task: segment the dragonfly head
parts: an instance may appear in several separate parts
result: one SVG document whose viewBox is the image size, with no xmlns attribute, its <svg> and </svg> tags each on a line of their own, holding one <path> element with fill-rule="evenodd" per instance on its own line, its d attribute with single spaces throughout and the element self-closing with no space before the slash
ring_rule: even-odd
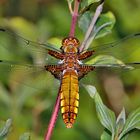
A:
<svg viewBox="0 0 140 140">
<path fill-rule="evenodd" d="M 62 40 L 62 45 L 61 49 L 66 53 L 77 53 L 78 52 L 78 48 L 80 44 L 80 43 L 78 39 L 74 37 L 67 37 Z"/>
</svg>

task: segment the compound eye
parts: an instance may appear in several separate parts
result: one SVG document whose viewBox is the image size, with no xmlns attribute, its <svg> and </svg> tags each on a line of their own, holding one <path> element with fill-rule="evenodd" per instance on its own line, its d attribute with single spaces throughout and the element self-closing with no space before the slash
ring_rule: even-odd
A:
<svg viewBox="0 0 140 140">
<path fill-rule="evenodd" d="M 77 40 L 75 39 L 73 39 L 73 43 L 76 44 L 77 44 Z"/>
<path fill-rule="evenodd" d="M 77 38 L 73 38 L 73 43 L 75 47 L 79 47 L 80 43 L 78 39 Z"/>
<path fill-rule="evenodd" d="M 64 38 L 62 41 L 62 46 L 70 46 L 68 45 L 73 44 L 73 46 L 78 47 L 80 44 L 79 40 L 77 38 L 73 37 L 66 37 L 68 38 Z"/>
<path fill-rule="evenodd" d="M 66 44 L 70 41 L 67 39 L 66 39 L 64 40 L 64 44 Z"/>
<path fill-rule="evenodd" d="M 68 38 L 64 38 L 62 41 L 62 46 L 66 46 L 69 41 Z"/>
</svg>

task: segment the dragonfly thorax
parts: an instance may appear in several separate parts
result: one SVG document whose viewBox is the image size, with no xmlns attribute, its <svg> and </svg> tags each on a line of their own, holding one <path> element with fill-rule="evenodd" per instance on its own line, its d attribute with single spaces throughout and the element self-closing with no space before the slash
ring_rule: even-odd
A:
<svg viewBox="0 0 140 140">
<path fill-rule="evenodd" d="M 64 52 L 65 53 L 77 53 L 78 52 L 78 48 L 80 44 L 79 40 L 77 38 L 73 37 L 67 37 L 63 39 L 62 42 L 62 47 L 61 48 Z"/>
</svg>

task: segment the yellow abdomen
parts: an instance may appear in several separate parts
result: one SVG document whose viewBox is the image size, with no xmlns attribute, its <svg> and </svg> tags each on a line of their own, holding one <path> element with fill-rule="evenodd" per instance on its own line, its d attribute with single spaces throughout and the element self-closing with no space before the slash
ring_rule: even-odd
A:
<svg viewBox="0 0 140 140">
<path fill-rule="evenodd" d="M 74 123 L 77 116 L 79 104 L 79 90 L 78 81 L 78 77 L 75 71 L 74 70 L 70 70 L 72 71 L 65 72 L 62 78 L 61 88 L 60 92 L 61 100 L 60 104 L 61 106 L 61 111 L 64 122 L 65 123 L 67 128 L 71 128 L 73 126 L 73 122 Z"/>
</svg>

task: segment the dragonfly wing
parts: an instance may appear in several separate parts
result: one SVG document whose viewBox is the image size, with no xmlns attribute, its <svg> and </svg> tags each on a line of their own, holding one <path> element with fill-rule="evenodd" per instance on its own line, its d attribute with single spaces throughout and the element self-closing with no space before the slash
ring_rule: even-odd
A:
<svg viewBox="0 0 140 140">
<path fill-rule="evenodd" d="M 139 51 L 140 53 L 140 48 L 139 43 L 135 43 L 140 40 L 134 40 L 138 37 L 140 37 L 140 33 L 139 33 L 124 37 L 122 40 L 114 42 L 109 44 L 105 44 L 99 47 L 95 47 L 94 50 L 95 50 L 94 54 L 92 58 L 85 63 L 90 64 L 91 64 L 95 66 L 97 69 L 97 67 L 99 68 L 103 67 L 110 68 L 116 69 L 115 68 L 128 70 L 131 69 L 131 70 L 135 68 L 135 69 L 139 68 L 140 58 Z M 127 44 L 123 44 L 126 42 L 127 40 Z"/>
<path fill-rule="evenodd" d="M 138 62 L 126 63 L 114 57 L 107 55 L 100 55 L 91 60 L 85 63 L 87 64 L 95 67 L 96 68 L 107 68 L 116 69 L 127 70 L 131 70 L 140 68 L 140 62 Z"/>
<path fill-rule="evenodd" d="M 28 64 L 17 62 L 12 61 L 0 60 L 0 81 L 6 83 L 6 84 L 9 83 L 11 87 L 11 85 L 13 85 L 24 86 L 22 85 L 37 89 L 41 89 L 47 87 L 47 84 L 49 84 L 48 79 L 51 79 L 49 74 L 47 73 L 45 69 L 45 65 L 34 65 Z"/>
<path fill-rule="evenodd" d="M 48 63 L 50 60 L 52 64 L 53 62 L 56 62 L 59 61 L 49 55 L 48 53 L 50 52 L 54 52 L 57 54 L 61 54 L 56 47 L 53 47 L 53 45 L 48 43 L 46 44 L 39 43 L 32 41 L 31 41 L 20 36 L 11 31 L 0 28 L 0 59 L 6 59 L 14 61 L 12 62 L 11 62 L 12 64 L 15 60 L 23 61 L 31 63 L 39 63 L 43 61 L 46 65 L 46 61 Z M 9 63 L 10 65 L 10 61 Z M 16 63 L 17 65 L 17 62 Z M 1 64 L 2 66 L 2 63 Z M 35 67 L 34 68 L 35 70 Z"/>
<path fill-rule="evenodd" d="M 137 63 L 130 63 L 124 64 L 126 63 L 122 64 L 108 64 L 110 63 L 106 64 L 94 64 L 91 66 L 94 66 L 96 68 L 111 68 L 115 69 L 116 68 L 124 70 L 134 70 L 136 68 L 140 68 L 140 63 L 136 62 Z"/>
<path fill-rule="evenodd" d="M 128 41 L 131 40 L 135 39 L 140 37 L 140 33 L 137 33 L 133 34 L 126 36 L 121 39 L 117 41 L 113 41 L 113 42 L 100 45 L 96 46 L 91 47 L 93 46 L 90 47 L 97 52 L 103 51 L 107 49 L 113 48 L 120 47 L 121 43 L 122 45 L 123 43 Z"/>
<path fill-rule="evenodd" d="M 0 35 L 1 37 L 6 36 L 7 39 L 16 40 L 19 42 L 23 42 L 20 44 L 23 44 L 24 47 L 32 50 L 37 51 L 41 53 L 45 53 L 49 50 L 52 50 L 60 52 L 60 48 L 59 50 L 58 47 L 52 44 L 48 43 L 40 43 L 33 41 L 30 40 L 20 36 L 20 35 L 17 34 L 8 30 L 1 28 L 0 29 Z"/>
<path fill-rule="evenodd" d="M 112 42 L 114 43 L 105 44 L 98 46 L 93 47 L 91 48 L 95 51 L 92 58 L 91 56 L 91 58 L 92 60 L 94 56 L 95 57 L 99 55 L 110 55 L 117 58 L 117 59 L 121 59 L 120 60 L 125 62 L 132 61 L 138 61 L 140 60 L 140 56 L 139 54 L 140 50 L 139 41 L 140 33 L 136 33 L 138 34 L 133 34 L 125 37 L 122 39 L 118 41 Z"/>
</svg>

